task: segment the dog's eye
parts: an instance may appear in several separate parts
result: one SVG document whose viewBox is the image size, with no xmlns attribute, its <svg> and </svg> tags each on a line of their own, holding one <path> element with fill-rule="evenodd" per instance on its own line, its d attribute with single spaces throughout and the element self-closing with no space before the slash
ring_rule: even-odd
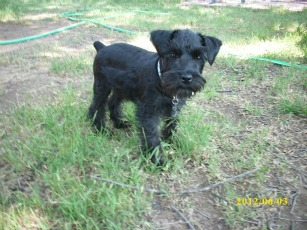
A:
<svg viewBox="0 0 307 230">
<path fill-rule="evenodd" d="M 203 58 L 203 56 L 199 54 L 200 55 L 196 55 L 195 54 L 194 59 L 198 60 L 202 60 Z"/>
<path fill-rule="evenodd" d="M 175 58 L 177 56 L 175 52 L 171 52 L 169 56 L 172 58 Z"/>
<path fill-rule="evenodd" d="M 203 59 L 203 54 L 199 52 L 194 52 L 196 53 L 192 53 L 192 55 L 194 58 L 195 59 L 199 60 Z"/>
</svg>

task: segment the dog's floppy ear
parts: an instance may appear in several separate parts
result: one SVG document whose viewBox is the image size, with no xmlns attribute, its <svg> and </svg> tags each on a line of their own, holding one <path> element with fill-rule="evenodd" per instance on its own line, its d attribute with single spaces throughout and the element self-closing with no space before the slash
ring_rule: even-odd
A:
<svg viewBox="0 0 307 230">
<path fill-rule="evenodd" d="M 156 49 L 160 57 L 165 51 L 167 51 L 168 50 L 170 39 L 171 41 L 174 36 L 174 34 L 179 30 L 170 31 L 172 30 L 155 30 L 150 33 L 150 37 L 151 41 Z"/>
<path fill-rule="evenodd" d="M 199 34 L 201 38 L 202 45 L 206 47 L 207 49 L 208 61 L 210 65 L 212 65 L 215 59 L 215 58 L 219 51 L 221 46 L 222 46 L 222 42 L 218 39 L 214 37 L 208 36 L 206 36 Z"/>
</svg>

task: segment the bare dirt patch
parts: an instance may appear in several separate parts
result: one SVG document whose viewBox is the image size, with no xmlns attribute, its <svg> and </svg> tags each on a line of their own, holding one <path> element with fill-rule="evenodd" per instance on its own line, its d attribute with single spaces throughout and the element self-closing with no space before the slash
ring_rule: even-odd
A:
<svg viewBox="0 0 307 230">
<path fill-rule="evenodd" d="M 91 72 L 91 68 L 89 68 L 88 73 L 81 76 L 77 76 L 73 77 L 69 76 L 57 75 L 50 71 L 50 59 L 55 58 L 63 59 L 66 55 L 79 56 L 83 54 L 95 56 L 95 51 L 92 47 L 92 41 L 98 40 L 104 38 L 105 43 L 109 43 L 112 41 L 109 36 L 104 34 L 101 28 L 83 26 L 74 29 L 39 39 L 25 42 L 1 46 L 0 53 L 2 57 L 0 68 L 1 79 L 0 80 L 0 111 L 4 109 L 9 108 L 13 105 L 21 105 L 25 103 L 30 103 L 34 101 L 52 101 L 59 90 L 68 85 L 76 86 L 85 80 L 89 83 L 92 79 Z M 8 23 L 1 22 L 0 27 L 0 40 L 11 40 L 41 34 L 73 24 L 71 22 L 63 20 L 49 21 L 37 21 L 26 22 L 26 21 L 21 24 L 8 22 Z M 62 50 L 63 55 L 59 57 L 56 50 Z"/>
<path fill-rule="evenodd" d="M 307 178 L 306 170 L 307 160 L 306 156 L 307 150 L 306 140 L 307 121 L 306 117 L 297 117 L 286 114 L 283 115 L 277 112 L 274 99 L 267 97 L 269 89 L 271 90 L 271 79 L 279 76 L 276 73 L 283 68 L 271 66 L 267 71 L 265 81 L 251 83 L 246 87 L 241 88 L 239 92 L 227 93 L 221 94 L 218 98 L 204 102 L 210 111 L 214 111 L 226 119 L 230 119 L 233 123 L 244 124 L 244 128 L 237 134 L 228 133 L 221 142 L 218 137 L 215 141 L 215 145 L 220 146 L 219 153 L 232 154 L 243 141 L 245 136 L 250 133 L 259 130 L 266 130 L 267 134 L 265 138 L 267 144 L 261 147 L 267 154 L 269 159 L 268 164 L 272 165 L 276 165 L 268 175 L 262 189 L 257 189 L 251 194 L 246 194 L 242 197 L 256 197 L 260 194 L 273 197 L 277 194 L 285 197 L 289 197 L 289 205 L 285 206 L 266 207 L 262 206 L 257 209 L 258 216 L 248 220 L 242 220 L 242 225 L 249 229 L 259 229 L 260 225 L 265 226 L 269 229 L 305 229 L 307 225 L 305 216 L 307 211 L 305 204 L 307 198 L 306 187 Z M 246 108 L 246 101 L 260 108 L 260 112 L 256 114 L 252 111 Z M 283 171 L 277 169 L 282 165 L 286 165 L 288 169 Z M 239 183 L 236 183 L 237 188 L 243 185 Z M 257 145 L 257 139 L 253 142 Z M 224 167 L 227 168 L 227 161 Z M 219 192 L 223 195 L 223 190 Z M 231 147 L 227 146 L 227 142 Z M 275 147 L 270 148 L 271 145 Z"/>
<path fill-rule="evenodd" d="M 241 3 L 241 1 L 239 0 L 215 0 L 214 4 L 212 0 L 190 0 L 192 1 L 187 1 L 182 3 L 182 5 L 190 5 L 194 4 L 206 6 L 214 6 L 221 7 L 225 6 L 240 7 L 245 8 L 264 9 L 268 9 L 274 7 L 278 7 L 283 8 L 287 10 L 294 11 L 301 11 L 307 7 L 307 5 L 306 1 L 302 0 L 293 1 L 289 0 L 274 1 L 272 0 L 245 0 L 245 3 Z"/>
</svg>

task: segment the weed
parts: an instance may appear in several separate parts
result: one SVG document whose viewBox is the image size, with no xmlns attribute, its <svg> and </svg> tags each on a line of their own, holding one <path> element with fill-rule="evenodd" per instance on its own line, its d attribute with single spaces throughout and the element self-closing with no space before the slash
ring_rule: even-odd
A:
<svg viewBox="0 0 307 230">
<path fill-rule="evenodd" d="M 307 109 L 306 98 L 300 97 L 296 97 L 298 98 L 290 99 L 282 99 L 279 101 L 277 106 L 279 110 L 283 113 L 291 113 L 295 115 L 302 116 L 307 116 Z"/>
<path fill-rule="evenodd" d="M 245 107 L 244 105 L 246 111 L 255 116 L 258 116 L 262 114 L 263 112 L 262 113 L 262 108 L 259 106 L 255 105 L 249 101 L 247 103 L 246 101 Z"/>
<path fill-rule="evenodd" d="M 74 76 L 77 74 L 83 74 L 88 72 L 90 68 L 92 62 L 88 57 L 82 56 L 75 57 L 67 55 L 67 56 L 60 59 L 59 58 L 55 58 L 51 60 L 51 68 L 50 66 L 51 71 L 55 73 L 56 74 L 66 74 L 70 76 Z"/>
<path fill-rule="evenodd" d="M 300 39 L 298 43 L 297 41 L 297 46 L 300 48 L 304 55 L 303 58 L 305 64 L 307 61 L 307 25 L 306 23 L 302 23 L 301 25 L 297 27 L 297 32 L 300 37 Z"/>
<path fill-rule="evenodd" d="M 0 20 L 8 21 L 9 20 L 15 20 L 19 21 L 21 16 L 22 10 L 22 0 L 13 1 L 7 0 L 0 0 Z"/>
</svg>

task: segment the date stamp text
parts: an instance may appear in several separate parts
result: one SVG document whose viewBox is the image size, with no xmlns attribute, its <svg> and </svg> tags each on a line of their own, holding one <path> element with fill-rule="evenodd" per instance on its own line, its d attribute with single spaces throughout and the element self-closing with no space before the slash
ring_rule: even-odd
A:
<svg viewBox="0 0 307 230">
<path fill-rule="evenodd" d="M 276 206 L 274 205 L 284 206 L 288 205 L 288 198 L 284 198 L 280 197 L 281 198 L 237 198 L 236 201 L 236 205 L 239 206 L 261 206 L 265 205 Z"/>
</svg>

